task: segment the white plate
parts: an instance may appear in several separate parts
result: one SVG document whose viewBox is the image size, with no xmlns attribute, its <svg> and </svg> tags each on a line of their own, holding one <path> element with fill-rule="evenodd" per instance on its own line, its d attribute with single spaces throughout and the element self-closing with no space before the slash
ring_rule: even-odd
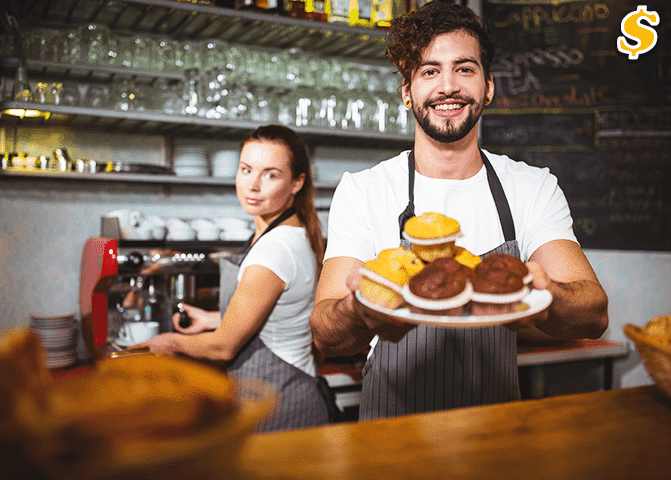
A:
<svg viewBox="0 0 671 480">
<path fill-rule="evenodd" d="M 507 323 L 525 318 L 543 311 L 552 303 L 552 296 L 548 290 L 533 290 L 521 300 L 530 307 L 523 311 L 503 314 L 480 316 L 467 315 L 455 316 L 439 316 L 424 314 L 413 313 L 407 308 L 401 308 L 394 310 L 376 305 L 363 298 L 358 290 L 355 293 L 356 298 L 361 304 L 370 309 L 387 315 L 394 318 L 411 323 L 448 327 L 481 327 Z"/>
</svg>

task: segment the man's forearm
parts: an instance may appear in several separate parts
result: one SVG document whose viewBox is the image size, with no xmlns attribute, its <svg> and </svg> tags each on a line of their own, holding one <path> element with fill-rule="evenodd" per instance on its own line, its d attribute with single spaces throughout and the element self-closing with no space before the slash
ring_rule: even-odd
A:
<svg viewBox="0 0 671 480">
<path fill-rule="evenodd" d="M 347 355 L 353 355 L 362 351 L 370 342 L 374 335 L 366 328 L 365 324 L 358 319 L 352 307 L 352 294 L 342 299 L 326 299 L 316 304 L 310 317 L 310 323 L 313 333 L 315 345 L 325 356 L 329 357 Z"/>
<path fill-rule="evenodd" d="M 597 338 L 603 334 L 608 325 L 607 307 L 608 303 L 607 295 L 598 283 L 588 280 L 583 280 L 572 282 L 552 282 L 548 288 L 554 297 L 550 308 L 548 320 L 536 325 L 539 329 L 551 336 L 562 339 Z"/>
</svg>

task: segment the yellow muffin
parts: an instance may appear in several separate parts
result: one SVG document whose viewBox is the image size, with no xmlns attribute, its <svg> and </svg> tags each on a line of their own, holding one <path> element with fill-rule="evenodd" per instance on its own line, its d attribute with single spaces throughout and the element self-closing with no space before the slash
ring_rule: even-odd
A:
<svg viewBox="0 0 671 480">
<path fill-rule="evenodd" d="M 412 276 L 420 271 L 424 265 L 412 251 L 401 247 L 394 249 L 383 250 L 376 259 L 365 262 L 360 270 L 362 277 L 359 287 L 359 292 L 364 298 L 377 305 L 387 308 L 396 309 L 403 303 L 402 288 L 409 281 Z"/>
<path fill-rule="evenodd" d="M 455 260 L 461 264 L 473 269 L 482 261 L 481 257 L 474 255 L 470 252 L 464 248 L 459 246 L 454 246 L 453 253 Z"/>
<path fill-rule="evenodd" d="M 424 268 L 424 264 L 420 258 L 412 250 L 402 247 L 398 247 L 396 248 L 386 249 L 380 252 L 377 258 L 380 260 L 396 261 L 402 264 L 405 268 L 410 276 L 414 275 Z"/>
<path fill-rule="evenodd" d="M 453 252 L 455 244 L 455 239 L 461 236 L 460 227 L 459 223 L 455 220 L 439 213 L 433 212 L 429 212 L 418 216 L 411 217 L 406 223 L 404 229 L 404 235 L 412 244 L 414 252 L 423 260 L 427 262 L 431 262 L 437 258 L 453 256 Z"/>
</svg>

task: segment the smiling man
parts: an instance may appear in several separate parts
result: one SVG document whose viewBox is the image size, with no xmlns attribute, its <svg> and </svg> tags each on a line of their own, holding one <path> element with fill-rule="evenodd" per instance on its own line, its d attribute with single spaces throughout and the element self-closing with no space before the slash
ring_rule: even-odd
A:
<svg viewBox="0 0 671 480">
<path fill-rule="evenodd" d="M 436 0 L 394 22 L 389 32 L 387 55 L 403 76 L 401 93 L 405 106 L 413 111 L 416 122 L 414 148 L 362 172 L 344 175 L 334 194 L 329 218 L 327 250 L 311 320 L 316 346 L 327 356 L 352 354 L 372 346 L 364 371 L 361 420 L 464 406 L 516 400 L 520 398 L 516 350 L 518 333 L 565 339 L 599 337 L 608 326 L 607 298 L 575 237 L 569 207 L 555 177 L 548 171 L 479 149 L 477 125 L 484 108 L 494 97 L 494 85 L 489 70 L 495 52 L 483 21 L 468 8 Z M 407 218 L 429 212 L 438 212 L 459 221 L 463 234 L 457 244 L 482 257 L 496 252 L 513 255 L 525 261 L 533 276 L 533 287 L 548 290 L 554 298 L 549 308 L 538 315 L 505 325 L 496 324 L 483 328 L 447 328 L 422 325 L 415 327 L 361 306 L 354 298 L 362 263 L 375 257 L 383 250 L 405 244 L 400 234 Z"/>
</svg>

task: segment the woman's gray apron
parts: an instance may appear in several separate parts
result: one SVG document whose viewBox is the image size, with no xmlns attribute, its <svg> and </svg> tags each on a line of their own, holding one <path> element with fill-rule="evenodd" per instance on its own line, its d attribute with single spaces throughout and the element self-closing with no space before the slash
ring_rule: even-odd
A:
<svg viewBox="0 0 671 480">
<path fill-rule="evenodd" d="M 339 412 L 335 404 L 335 398 L 323 377 L 315 378 L 283 360 L 272 352 L 259 337 L 258 330 L 230 362 L 226 363 L 226 370 L 232 377 L 240 379 L 251 378 L 265 382 L 274 386 L 280 395 L 278 408 L 274 415 L 256 427 L 256 432 L 293 429 L 325 424 L 337 420 Z M 237 286 L 237 277 L 240 266 L 251 245 L 250 240 L 243 248 L 244 253 L 222 258 L 220 262 L 220 312 L 222 316 L 230 301 Z M 263 235 L 296 212 L 292 208 L 286 211 L 265 230 Z"/>
<path fill-rule="evenodd" d="M 520 394 L 517 364 L 516 333 L 500 325 L 478 328 L 448 328 L 420 325 L 413 329 L 398 343 L 380 340 L 376 344 L 363 370 L 362 403 L 360 407 L 360 419 L 365 420 L 399 415 L 516 400 L 520 400 Z M 487 173 L 488 181 L 498 212 L 506 243 L 480 256 L 484 257 L 493 253 L 504 253 L 520 257 L 513 220 L 508 203 L 499 180 L 486 156 L 480 151 Z M 414 152 L 411 151 L 408 159 L 409 179 L 409 204 L 399 217 L 399 225 L 401 233 L 406 221 L 414 215 Z M 407 241 L 401 237 L 401 244 L 411 249 Z"/>
</svg>

